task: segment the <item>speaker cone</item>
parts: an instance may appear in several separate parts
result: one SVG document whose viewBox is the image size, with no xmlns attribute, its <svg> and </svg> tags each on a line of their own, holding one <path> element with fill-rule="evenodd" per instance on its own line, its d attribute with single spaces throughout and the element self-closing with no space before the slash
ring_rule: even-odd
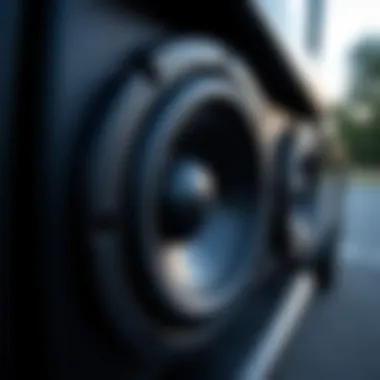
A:
<svg viewBox="0 0 380 380">
<path fill-rule="evenodd" d="M 251 278 L 255 251 L 252 245 L 252 232 L 255 228 L 259 178 L 257 149 L 251 131 L 252 126 L 234 91 L 217 77 L 192 82 L 187 89 L 182 88 L 174 104 L 169 102 L 157 117 L 150 132 L 156 135 L 153 139 L 147 136 L 145 150 L 147 156 L 139 161 L 145 165 L 137 169 L 146 182 L 141 182 L 137 192 L 141 209 L 141 228 L 145 243 L 148 271 L 154 280 L 153 284 L 160 297 L 160 302 L 169 308 L 172 313 L 187 319 L 205 318 L 225 307 L 234 299 Z M 146 232 L 150 225 L 150 233 Z"/>
</svg>

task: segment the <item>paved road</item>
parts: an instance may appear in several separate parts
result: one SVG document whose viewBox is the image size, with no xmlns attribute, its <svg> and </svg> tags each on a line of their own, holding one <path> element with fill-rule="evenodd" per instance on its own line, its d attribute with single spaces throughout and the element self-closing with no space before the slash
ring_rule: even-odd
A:
<svg viewBox="0 0 380 380">
<path fill-rule="evenodd" d="M 363 266 L 380 267 L 380 186 L 352 186 L 348 191 L 346 199 L 345 226 L 341 249 L 342 258 L 349 264 L 354 264 Z"/>
<path fill-rule="evenodd" d="M 345 202 L 344 230 L 340 249 L 341 269 L 338 284 L 334 292 L 317 300 L 288 350 L 274 377 L 277 380 L 380 380 L 380 187 L 368 185 L 352 185 L 348 190 Z"/>
</svg>

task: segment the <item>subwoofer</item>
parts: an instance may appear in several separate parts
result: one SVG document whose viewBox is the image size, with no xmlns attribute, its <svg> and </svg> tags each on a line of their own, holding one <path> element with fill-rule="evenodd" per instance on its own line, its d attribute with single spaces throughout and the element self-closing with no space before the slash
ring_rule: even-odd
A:
<svg viewBox="0 0 380 380">
<path fill-rule="evenodd" d="M 269 192 L 260 106 L 251 95 L 258 87 L 243 61 L 222 43 L 209 38 L 176 38 L 140 53 L 135 62 L 145 62 L 123 70 L 119 84 L 103 106 L 104 112 L 86 135 L 87 146 L 78 145 L 83 162 L 76 174 L 76 190 L 80 199 L 73 211 L 81 221 L 82 248 L 86 253 L 84 270 L 90 269 L 94 292 L 117 337 L 145 354 L 185 351 L 210 341 L 237 311 L 254 283 L 260 283 L 261 270 L 266 259 Z"/>
</svg>

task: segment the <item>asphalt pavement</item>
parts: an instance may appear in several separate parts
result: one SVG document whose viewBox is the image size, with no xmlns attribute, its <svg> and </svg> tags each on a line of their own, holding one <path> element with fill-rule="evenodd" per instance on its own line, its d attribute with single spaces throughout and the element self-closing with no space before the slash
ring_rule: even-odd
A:
<svg viewBox="0 0 380 380">
<path fill-rule="evenodd" d="M 285 354 L 274 375 L 274 380 L 380 380 L 380 186 L 352 184 L 346 194 L 343 232 L 339 252 L 340 269 L 336 286 L 331 293 L 317 298 Z"/>
</svg>

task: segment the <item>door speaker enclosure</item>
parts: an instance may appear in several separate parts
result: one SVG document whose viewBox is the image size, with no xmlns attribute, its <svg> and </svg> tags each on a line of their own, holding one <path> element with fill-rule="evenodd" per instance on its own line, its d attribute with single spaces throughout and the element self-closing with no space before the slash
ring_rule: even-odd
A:
<svg viewBox="0 0 380 380">
<path fill-rule="evenodd" d="M 81 230 L 83 248 L 86 252 L 86 269 L 90 268 L 93 287 L 97 300 L 116 336 L 145 355 L 159 352 L 178 353 L 191 351 L 211 341 L 233 316 L 251 289 L 260 282 L 261 269 L 267 258 L 266 252 L 269 195 L 262 123 L 260 112 L 259 90 L 243 61 L 217 40 L 197 37 L 171 40 L 137 54 L 136 64 L 124 71 L 114 93 L 109 98 L 103 114 L 86 137 L 88 143 L 80 146 L 83 165 L 77 174 L 76 186 L 82 206 L 74 209 L 80 210 Z"/>
<path fill-rule="evenodd" d="M 326 161 L 321 131 L 306 123 L 300 123 L 289 128 L 278 139 L 275 162 L 275 201 L 274 214 L 271 224 L 271 247 L 276 256 L 284 265 L 290 269 L 306 266 L 311 267 L 318 274 L 320 285 L 324 288 L 328 288 L 333 281 L 336 245 L 338 239 L 343 191 L 341 181 L 335 174 L 329 175 L 327 171 L 328 167 L 323 163 Z"/>
<path fill-rule="evenodd" d="M 300 126 L 289 127 L 289 128 L 280 135 L 277 144 L 275 158 L 275 184 L 276 194 L 275 199 L 276 205 L 274 209 L 275 215 L 272 222 L 272 249 L 286 265 L 291 265 L 295 260 L 308 257 L 314 249 L 315 244 L 316 218 L 318 176 L 320 172 L 317 142 L 317 137 L 309 130 Z"/>
</svg>

